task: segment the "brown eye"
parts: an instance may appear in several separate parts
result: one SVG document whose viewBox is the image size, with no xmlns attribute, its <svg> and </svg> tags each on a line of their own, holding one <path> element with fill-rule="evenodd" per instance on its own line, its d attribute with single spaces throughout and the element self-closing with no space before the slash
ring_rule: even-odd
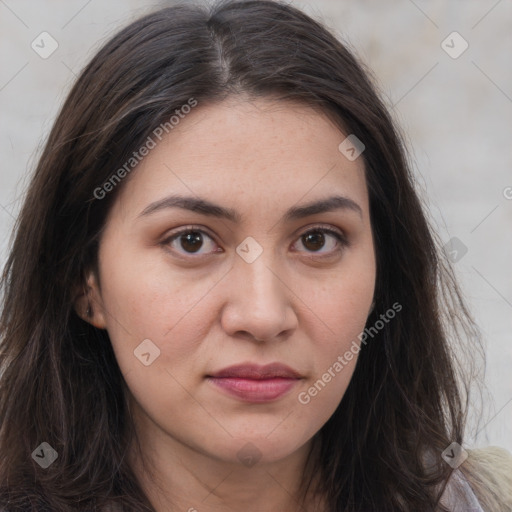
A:
<svg viewBox="0 0 512 512">
<path fill-rule="evenodd" d="M 187 252 L 192 252 L 192 253 L 196 252 L 200 249 L 203 244 L 202 235 L 199 231 L 192 231 L 187 233 L 179 235 L 180 246 Z"/>
<path fill-rule="evenodd" d="M 219 250 L 215 249 L 216 245 L 212 238 L 203 230 L 187 228 L 176 233 L 171 236 L 164 241 L 162 245 L 167 245 L 171 247 L 171 249 L 181 255 L 191 254 L 189 255 L 197 254 L 201 256 L 214 252 L 219 252 Z M 200 251 L 206 248 L 206 250 Z"/>
<path fill-rule="evenodd" d="M 346 238 L 341 232 L 326 228 L 316 228 L 301 235 L 300 240 L 303 246 L 306 250 L 306 252 L 323 255 L 326 254 L 328 255 L 339 251 L 344 247 L 348 245 Z M 322 252 L 323 247 L 327 247 L 328 248 Z"/>
<path fill-rule="evenodd" d="M 306 234 L 302 236 L 303 243 L 305 247 L 309 250 L 314 251 L 318 251 L 324 246 L 325 242 L 325 235 L 318 231 L 314 231 L 316 232 L 311 232 Z"/>
</svg>

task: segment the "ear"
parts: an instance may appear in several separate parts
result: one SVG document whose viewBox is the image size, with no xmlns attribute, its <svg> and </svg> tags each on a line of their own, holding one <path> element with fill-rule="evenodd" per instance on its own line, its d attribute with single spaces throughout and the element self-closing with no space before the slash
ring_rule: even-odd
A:
<svg viewBox="0 0 512 512">
<path fill-rule="evenodd" d="M 106 317 L 100 290 L 98 283 L 98 279 L 94 271 L 90 270 L 86 277 L 86 282 L 83 284 L 81 289 L 77 289 L 74 301 L 74 308 L 77 314 L 85 321 L 97 328 L 102 329 L 106 329 Z"/>
</svg>

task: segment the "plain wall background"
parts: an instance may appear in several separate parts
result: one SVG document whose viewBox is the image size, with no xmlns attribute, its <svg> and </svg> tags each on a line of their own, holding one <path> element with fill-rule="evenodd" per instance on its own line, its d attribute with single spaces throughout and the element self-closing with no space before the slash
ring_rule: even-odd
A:
<svg viewBox="0 0 512 512">
<path fill-rule="evenodd" d="M 374 72 L 389 107 L 406 135 L 415 169 L 424 188 L 423 194 L 443 242 L 456 236 L 468 250 L 455 264 L 466 297 L 487 342 L 487 384 L 494 399 L 477 436 L 467 440 L 470 447 L 492 444 L 512 449 L 512 347 L 510 334 L 512 325 L 512 283 L 509 275 L 512 256 L 512 68 L 509 61 L 512 50 L 512 2 L 508 0 L 485 0 L 474 2 L 407 0 L 370 1 L 366 0 L 305 0 L 290 2 L 326 24 L 353 49 Z M 5 262 L 9 234 L 17 214 L 29 175 L 36 163 L 38 152 L 75 77 L 101 44 L 117 29 L 150 10 L 173 2 L 101 0 L 0 0 L 0 151 L 2 158 L 0 177 L 0 265 Z M 32 49 L 31 43 L 45 30 L 58 42 L 58 49 L 44 60 Z M 442 48 L 442 42 L 456 30 L 470 46 L 457 58 L 453 58 Z M 465 42 L 451 35 L 444 44 L 452 54 L 460 52 Z"/>
</svg>

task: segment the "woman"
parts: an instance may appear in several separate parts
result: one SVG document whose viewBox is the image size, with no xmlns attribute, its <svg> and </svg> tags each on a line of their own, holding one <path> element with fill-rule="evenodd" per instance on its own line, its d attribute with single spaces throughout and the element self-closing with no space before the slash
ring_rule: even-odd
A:
<svg viewBox="0 0 512 512">
<path fill-rule="evenodd" d="M 256 511 L 367 511 L 510 510 L 510 483 L 504 477 L 497 492 L 500 470 L 484 471 L 492 459 L 511 468 L 505 451 L 464 451 L 466 400 L 471 375 L 460 381 L 452 346 L 459 338 L 479 350 L 478 335 L 420 205 L 398 133 L 362 66 L 326 29 L 293 7 L 272 1 L 222 2 L 210 10 L 188 5 L 163 9 L 136 21 L 109 40 L 82 72 L 58 116 L 26 196 L 3 279 L 0 434 L 3 462 L 0 473 L 2 503 L 6 510 Z"/>
</svg>

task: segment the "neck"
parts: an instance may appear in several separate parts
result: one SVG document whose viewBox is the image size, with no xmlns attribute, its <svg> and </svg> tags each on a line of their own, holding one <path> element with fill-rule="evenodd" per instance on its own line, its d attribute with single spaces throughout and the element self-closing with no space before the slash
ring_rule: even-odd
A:
<svg viewBox="0 0 512 512">
<path fill-rule="evenodd" d="M 156 512 L 166 512 L 170 510 L 181 510 L 189 512 L 218 512 L 228 510 L 243 510 L 247 512 L 326 512 L 324 500 L 313 494 L 318 482 L 317 477 L 305 495 L 302 483 L 302 473 L 307 464 L 309 469 L 318 455 L 318 443 L 312 440 L 284 459 L 270 463 L 258 463 L 250 467 L 230 461 L 225 461 L 212 457 L 171 437 L 146 417 L 142 419 L 143 429 L 140 420 L 134 424 L 137 434 L 129 451 L 129 460 L 142 488 Z"/>
</svg>

